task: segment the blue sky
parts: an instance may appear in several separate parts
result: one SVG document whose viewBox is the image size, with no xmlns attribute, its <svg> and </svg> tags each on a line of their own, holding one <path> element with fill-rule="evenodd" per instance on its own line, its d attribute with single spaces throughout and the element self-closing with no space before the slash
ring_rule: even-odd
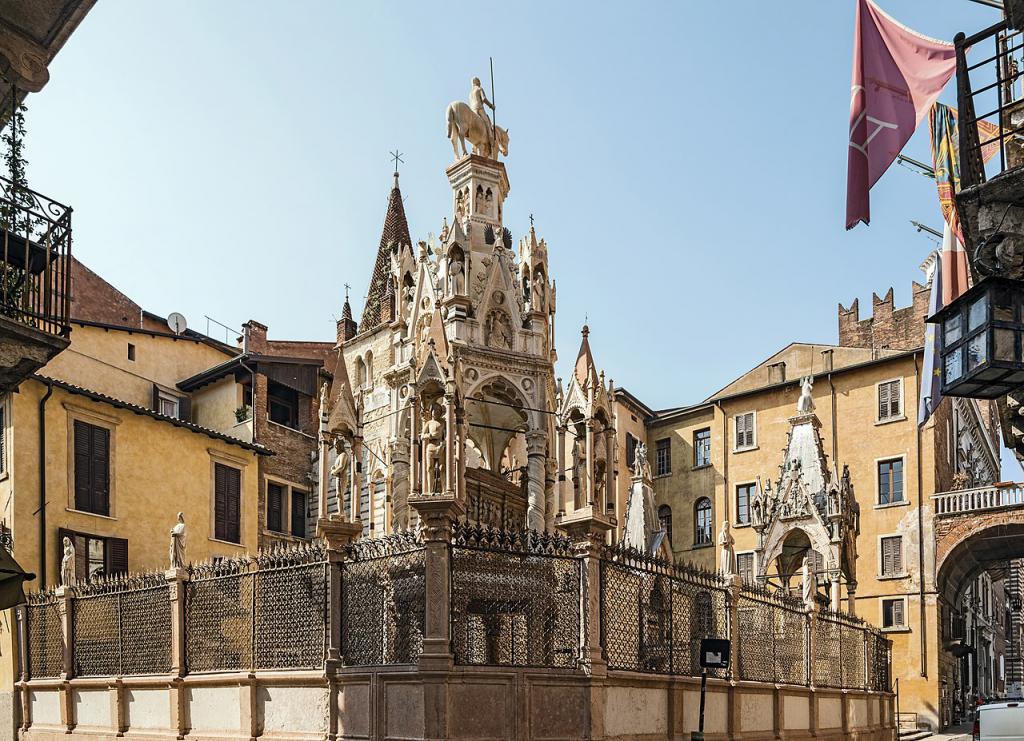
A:
<svg viewBox="0 0 1024 741">
<path fill-rule="evenodd" d="M 472 74 L 486 80 L 489 55 L 495 57 L 497 119 L 511 134 L 506 222 L 518 240 L 534 214 L 558 284 L 558 345 L 563 373 L 575 357 L 584 316 L 588 316 L 596 359 L 614 379 L 656 408 L 696 402 L 791 341 L 834 342 L 837 334 L 836 305 L 861 297 L 862 316 L 869 315 L 871 294 L 894 287 L 898 307 L 910 301 L 910 285 L 933 242 L 910 227 L 909 219 L 942 225 L 933 182 L 895 165 L 872 190 L 872 226 L 843 230 L 854 0 L 698 2 L 520 2 L 471 7 L 431 2 L 99 1 L 53 63 L 48 87 L 28 101 L 30 185 L 73 207 L 76 255 L 150 310 L 181 312 L 202 332 L 206 314 L 233 327 L 255 317 L 277 338 L 331 340 L 348 281 L 357 315 L 367 286 L 391 180 L 390 149 L 405 152 L 401 187 L 414 240 L 438 231 L 451 203 L 444 167 L 453 159 L 443 123 L 446 104 L 466 97 Z M 885 10 L 922 33 L 948 40 L 998 21 L 998 12 L 965 0 L 878 0 Z M 905 152 L 927 162 L 927 131 L 919 131 Z M 942 100 L 956 102 L 952 82 Z"/>
</svg>

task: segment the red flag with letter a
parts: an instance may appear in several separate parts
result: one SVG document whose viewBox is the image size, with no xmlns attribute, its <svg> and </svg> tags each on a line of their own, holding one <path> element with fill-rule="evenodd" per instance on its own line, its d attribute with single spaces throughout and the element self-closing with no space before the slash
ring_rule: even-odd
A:
<svg viewBox="0 0 1024 741">
<path fill-rule="evenodd" d="M 904 26 L 883 12 L 871 0 L 857 0 L 851 97 L 846 228 L 850 229 L 859 222 L 870 223 L 869 190 L 894 160 L 937 98 L 955 70 L 955 50 L 953 45 L 925 37 Z"/>
</svg>

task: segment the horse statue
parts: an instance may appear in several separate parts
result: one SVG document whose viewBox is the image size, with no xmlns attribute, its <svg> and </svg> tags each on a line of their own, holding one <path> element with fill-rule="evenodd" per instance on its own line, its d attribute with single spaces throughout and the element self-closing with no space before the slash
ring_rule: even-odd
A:
<svg viewBox="0 0 1024 741">
<path fill-rule="evenodd" d="M 491 159 L 497 159 L 497 154 L 494 150 L 494 139 L 497 139 L 497 148 L 503 156 L 508 156 L 509 137 L 507 130 L 495 124 L 493 138 L 489 122 L 484 118 L 476 114 L 466 102 L 454 101 L 447 108 L 446 114 L 447 126 L 447 134 L 452 144 L 456 159 L 467 154 L 465 143 L 467 138 L 472 146 L 473 153 Z"/>
</svg>

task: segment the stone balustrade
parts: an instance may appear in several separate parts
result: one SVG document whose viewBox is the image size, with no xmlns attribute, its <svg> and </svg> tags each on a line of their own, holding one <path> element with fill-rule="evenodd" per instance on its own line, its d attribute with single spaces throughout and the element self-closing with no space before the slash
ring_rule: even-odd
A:
<svg viewBox="0 0 1024 741">
<path fill-rule="evenodd" d="M 1024 483 L 1016 483 L 1007 485 L 1003 484 L 937 493 L 931 497 L 934 503 L 936 516 L 952 515 L 1017 506 L 1024 506 Z"/>
</svg>

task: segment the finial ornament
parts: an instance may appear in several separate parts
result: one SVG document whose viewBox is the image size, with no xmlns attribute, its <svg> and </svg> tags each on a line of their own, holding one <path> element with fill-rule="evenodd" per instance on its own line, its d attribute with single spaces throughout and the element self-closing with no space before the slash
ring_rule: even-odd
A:
<svg viewBox="0 0 1024 741">
<path fill-rule="evenodd" d="M 800 380 L 801 394 L 798 401 L 797 410 L 798 414 L 808 414 L 815 411 L 815 405 L 811 393 L 813 385 L 813 377 L 807 376 Z"/>
<path fill-rule="evenodd" d="M 399 163 L 404 164 L 404 160 L 402 158 L 403 153 L 399 152 L 397 146 L 394 151 L 390 152 L 391 158 L 393 160 L 395 169 L 394 170 L 394 174 L 396 178 L 399 174 Z"/>
</svg>

